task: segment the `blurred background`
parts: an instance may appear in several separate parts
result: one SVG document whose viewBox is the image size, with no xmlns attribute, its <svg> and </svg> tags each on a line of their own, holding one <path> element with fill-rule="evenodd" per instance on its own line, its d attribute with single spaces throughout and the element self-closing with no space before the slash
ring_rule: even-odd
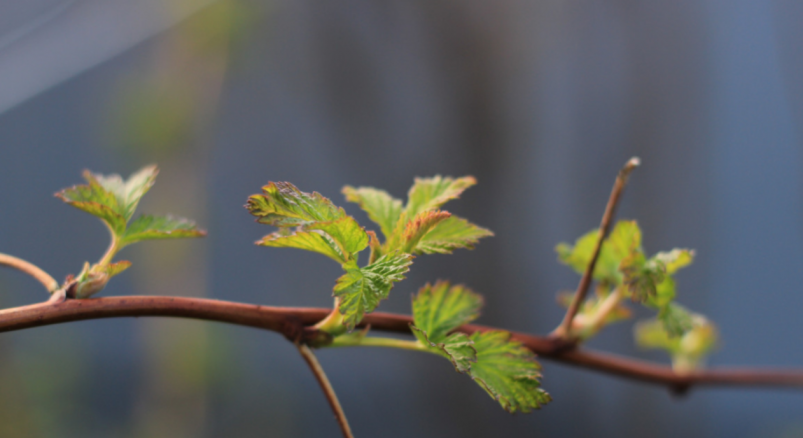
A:
<svg viewBox="0 0 803 438">
<path fill-rule="evenodd" d="M 563 316 L 554 294 L 576 286 L 577 275 L 557 263 L 553 246 L 597 227 L 617 169 L 634 154 L 643 160 L 624 196 L 618 217 L 639 220 L 647 253 L 679 247 L 696 248 L 697 261 L 679 274 L 679 302 L 717 322 L 723 342 L 710 365 L 803 366 L 803 268 L 803 154 L 801 149 L 803 118 L 803 3 L 792 0 L 671 1 L 338 1 L 334 2 L 226 0 L 6 0 L 0 3 L 0 250 L 35 262 L 60 279 L 103 254 L 108 235 L 99 221 L 52 198 L 56 190 L 80 182 L 81 169 L 126 175 L 152 162 L 163 170 L 139 211 L 190 216 L 210 232 L 205 240 L 142 243 L 121 253 L 135 265 L 110 283 L 103 295 L 185 295 L 285 306 L 331 306 L 331 289 L 341 268 L 321 255 L 252 245 L 271 228 L 256 224 L 241 206 L 268 181 L 291 181 L 305 191 L 319 190 L 367 224 L 366 215 L 339 195 L 342 185 L 374 185 L 403 198 L 414 176 L 473 174 L 480 183 L 447 209 L 497 232 L 474 250 L 421 258 L 380 310 L 409 313 L 409 295 L 426 282 L 444 278 L 466 284 L 487 297 L 482 323 L 536 333 L 548 333 Z M 0 437 L 336 437 L 339 431 L 321 392 L 292 345 L 274 333 L 208 322 L 146 318 L 89 321 L 2 334 L 0 343 Z M 799 391 L 695 388 L 684 398 L 672 397 L 666 389 L 545 362 L 543 385 L 556 399 L 540 412 L 511 416 L 442 359 L 400 351 L 357 349 L 319 352 L 358 437 L 676 437 L 803 437 L 803 395 Z M 41 286 L 20 273 L 0 270 L 0 306 L 9 307 L 45 300 Z M 630 321 L 611 327 L 590 343 L 591 347 L 668 363 L 666 356 L 634 348 Z"/>
</svg>

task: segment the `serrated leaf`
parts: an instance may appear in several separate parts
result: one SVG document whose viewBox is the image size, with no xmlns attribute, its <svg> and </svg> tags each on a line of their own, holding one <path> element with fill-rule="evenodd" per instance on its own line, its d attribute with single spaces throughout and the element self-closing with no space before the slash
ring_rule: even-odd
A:
<svg viewBox="0 0 803 438">
<path fill-rule="evenodd" d="M 675 307 L 674 311 L 682 313 L 681 318 L 685 327 L 680 335 L 672 336 L 665 321 L 661 320 L 661 315 L 657 318 L 639 322 L 634 329 L 634 334 L 637 344 L 643 348 L 662 349 L 668 352 L 672 357 L 673 369 L 678 372 L 685 373 L 699 368 L 703 363 L 706 356 L 716 347 L 718 336 L 716 327 L 702 315 L 696 314 L 676 305 L 671 305 Z"/>
<path fill-rule="evenodd" d="M 635 221 L 621 221 L 616 224 L 603 244 L 593 274 L 594 279 L 616 285 L 621 284 L 623 279 L 619 267 L 624 259 L 640 248 L 641 242 L 641 233 Z M 579 238 L 573 246 L 566 243 L 558 244 L 555 249 L 561 262 L 570 266 L 579 274 L 583 274 L 590 261 L 598 236 L 598 230 L 592 230 Z"/>
<path fill-rule="evenodd" d="M 131 175 L 125 182 L 120 175 L 114 174 L 106 176 L 99 174 L 85 174 L 85 177 L 88 181 L 91 177 L 99 184 L 116 197 L 119 208 L 118 212 L 128 221 L 133 215 L 139 202 L 144 195 L 152 186 L 158 173 L 158 169 L 154 164 L 143 168 Z"/>
<path fill-rule="evenodd" d="M 432 342 L 428 337 L 426 332 L 418 328 L 414 325 L 409 326 L 413 334 L 426 346 L 431 349 L 442 352 L 451 362 L 457 372 L 464 373 L 469 371 L 472 363 L 476 361 L 476 351 L 473 346 L 473 342 L 468 336 L 463 333 L 453 333 L 444 339 L 439 343 Z"/>
<path fill-rule="evenodd" d="M 476 184 L 476 178 L 469 176 L 458 178 L 445 177 L 437 176 L 429 178 L 416 178 L 414 184 L 408 193 L 408 201 L 404 211 L 408 218 L 413 218 L 420 213 L 424 211 L 437 209 L 450 200 L 456 199 L 468 188 Z"/>
<path fill-rule="evenodd" d="M 428 233 L 423 236 L 414 249 L 414 253 L 419 254 L 419 253 L 430 254 L 437 253 L 448 254 L 459 248 L 472 249 L 479 240 L 481 238 L 493 236 L 491 231 L 471 223 L 464 219 L 454 216 L 452 216 L 435 225 Z"/>
<path fill-rule="evenodd" d="M 319 253 L 327 256 L 342 264 L 347 262 L 349 258 L 348 254 L 343 252 L 342 247 L 331 237 L 327 234 L 320 231 L 302 231 L 298 230 L 294 232 L 284 229 L 270 234 L 268 234 L 256 242 L 257 245 L 273 247 L 295 248 Z"/>
<path fill-rule="evenodd" d="M 118 212 L 119 208 L 116 197 L 111 193 L 107 191 L 97 182 L 89 177 L 89 185 L 78 185 L 58 191 L 55 195 L 67 204 L 100 218 L 109 228 L 114 234 L 119 235 L 124 232 L 126 225 L 126 219 Z M 85 170 L 84 177 L 92 174 Z"/>
<path fill-rule="evenodd" d="M 535 359 L 535 355 L 520 343 L 511 339 L 511 333 L 503 331 L 489 331 L 484 333 L 476 332 L 469 338 L 474 342 L 473 346 L 476 352 L 476 362 L 472 363 L 469 372 L 472 379 L 476 382 L 507 411 L 512 413 L 519 412 L 526 413 L 539 408 L 551 400 L 550 395 L 540 388 L 540 366 Z"/>
<path fill-rule="evenodd" d="M 662 324 L 664 329 L 669 337 L 677 337 L 682 336 L 693 328 L 694 315 L 682 306 L 674 303 L 670 303 L 661 309 L 658 315 L 658 319 Z"/>
<path fill-rule="evenodd" d="M 354 202 L 359 204 L 360 208 L 364 210 L 372 221 L 378 224 L 386 240 L 390 238 L 402 212 L 402 201 L 394 198 L 385 191 L 369 187 L 362 187 L 356 188 L 349 186 L 345 186 L 342 191 L 348 202 Z"/>
<path fill-rule="evenodd" d="M 155 181 L 158 170 L 156 166 L 151 165 L 140 170 L 131 175 L 128 180 L 124 180 L 120 175 L 114 174 L 106 176 L 85 170 L 82 176 L 88 181 L 87 185 L 78 185 L 68 188 L 56 193 L 58 197 L 68 204 L 101 218 L 109 227 L 113 233 L 119 236 L 125 231 L 126 224 L 131 218 L 142 196 L 148 191 Z"/>
<path fill-rule="evenodd" d="M 400 244 L 402 252 L 411 253 L 415 252 L 417 246 L 423 237 L 441 222 L 449 218 L 451 214 L 445 211 L 434 210 L 436 211 L 425 211 L 420 213 L 407 223 L 402 234 Z"/>
<path fill-rule="evenodd" d="M 673 301 L 676 295 L 676 287 L 674 279 L 669 275 L 665 275 L 662 281 L 661 281 L 655 285 L 655 294 L 647 297 L 645 303 L 647 306 L 660 309 L 664 307 Z"/>
<path fill-rule="evenodd" d="M 121 247 L 127 245 L 144 240 L 180 238 L 202 237 L 206 235 L 205 231 L 198 229 L 195 223 L 187 219 L 168 216 L 142 215 L 129 224 L 122 237 L 121 243 Z"/>
<path fill-rule="evenodd" d="M 659 252 L 651 258 L 664 264 L 667 274 L 674 274 L 677 270 L 687 266 L 692 263 L 695 254 L 693 250 L 675 248 L 668 252 Z"/>
<path fill-rule="evenodd" d="M 301 191 L 292 184 L 287 182 L 269 182 L 269 184 L 263 187 L 263 194 L 252 195 L 248 199 L 246 207 L 252 215 L 256 216 L 258 222 L 279 227 L 294 227 L 306 225 L 316 222 L 332 222 L 345 216 L 345 212 L 336 206 L 328 199 L 316 192 L 310 194 Z"/>
<path fill-rule="evenodd" d="M 349 260 L 357 253 L 363 250 L 368 246 L 369 240 L 369 236 L 353 217 L 346 216 L 335 221 L 329 222 L 320 222 L 304 227 L 304 229 L 309 231 L 318 230 L 322 231 L 336 241 L 347 256 L 342 262 Z"/>
<path fill-rule="evenodd" d="M 483 304 L 482 296 L 461 285 L 450 286 L 449 282 L 440 281 L 432 285 L 427 284 L 419 290 L 418 294 L 413 297 L 413 315 L 414 325 L 428 334 L 428 341 L 437 344 L 443 342 L 451 331 L 476 319 Z"/>
<path fill-rule="evenodd" d="M 408 254 L 385 254 L 373 263 L 360 269 L 357 265 L 355 260 L 343 265 L 346 273 L 338 279 L 334 289 L 334 296 L 340 299 L 339 309 L 344 318 L 344 322 L 350 330 L 363 319 L 365 313 L 373 311 L 378 305 L 381 300 L 387 298 L 393 283 L 404 279 L 404 274 L 409 271 L 409 267 L 412 262 L 412 256 Z"/>
<path fill-rule="evenodd" d="M 110 278 L 126 270 L 131 266 L 131 262 L 123 260 L 124 261 L 119 261 L 114 263 L 110 263 L 110 264 L 106 266 L 105 271 L 109 278 Z"/>
<path fill-rule="evenodd" d="M 665 281 L 667 277 L 664 265 L 653 260 L 647 260 L 642 252 L 639 250 L 627 257 L 621 262 L 620 270 L 623 275 L 623 283 L 634 301 L 646 302 L 651 298 L 657 296 L 658 285 Z"/>
</svg>

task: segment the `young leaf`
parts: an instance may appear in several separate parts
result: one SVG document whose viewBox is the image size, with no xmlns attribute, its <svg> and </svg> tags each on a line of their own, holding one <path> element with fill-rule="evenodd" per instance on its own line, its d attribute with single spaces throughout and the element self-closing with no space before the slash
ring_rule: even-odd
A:
<svg viewBox="0 0 803 438">
<path fill-rule="evenodd" d="M 411 330 L 421 343 L 431 349 L 439 350 L 449 358 L 457 372 L 464 373 L 469 371 L 473 362 L 476 362 L 476 351 L 473 346 L 473 342 L 468 336 L 463 333 L 453 333 L 438 343 L 433 342 L 428 338 L 426 333 L 415 326 L 411 325 Z"/>
<path fill-rule="evenodd" d="M 409 271 L 409 267 L 412 262 L 412 256 L 408 254 L 393 253 L 384 255 L 373 263 L 361 269 L 353 260 L 343 265 L 346 273 L 338 279 L 334 289 L 334 296 L 340 298 L 340 304 L 339 309 L 344 318 L 344 322 L 350 330 L 362 320 L 365 313 L 373 311 L 378 305 L 380 300 L 387 298 L 393 283 L 404 279 L 403 274 Z"/>
<path fill-rule="evenodd" d="M 366 212 L 371 220 L 380 226 L 381 231 L 387 240 L 391 237 L 393 230 L 400 217 L 402 210 L 402 201 L 394 198 L 385 191 L 369 187 L 363 187 L 355 188 L 350 186 L 346 186 L 341 190 L 348 202 L 354 202 L 359 204 L 360 208 Z"/>
<path fill-rule="evenodd" d="M 620 270 L 623 275 L 623 282 L 634 301 L 646 302 L 657 295 L 658 285 L 662 283 L 666 277 L 666 272 L 663 264 L 654 260 L 646 260 L 640 249 L 624 259 L 621 263 Z"/>
<path fill-rule="evenodd" d="M 414 249 L 415 254 L 423 253 L 428 254 L 438 253 L 449 254 L 458 248 L 472 249 L 479 239 L 485 237 L 494 236 L 491 231 L 471 223 L 464 219 L 454 216 L 452 216 L 435 225 L 430 231 L 423 236 Z"/>
<path fill-rule="evenodd" d="M 97 182 L 92 174 L 88 171 L 84 171 L 83 177 L 90 183 L 87 185 L 76 185 L 72 187 L 64 189 L 54 195 L 66 203 L 95 216 L 101 219 L 109 228 L 114 234 L 119 235 L 124 232 L 126 225 L 126 220 L 119 212 L 120 209 L 116 197 Z"/>
<path fill-rule="evenodd" d="M 105 271 L 109 278 L 110 278 L 128 269 L 131 265 L 130 261 L 123 260 L 107 265 Z"/>
<path fill-rule="evenodd" d="M 675 303 L 670 303 L 661 309 L 658 315 L 658 320 L 661 321 L 664 330 L 668 336 L 673 338 L 685 335 L 688 332 L 694 328 L 694 314 L 690 312 L 685 308 Z"/>
<path fill-rule="evenodd" d="M 640 247 L 641 243 L 641 233 L 635 221 L 620 221 L 615 226 L 608 237 L 603 243 L 593 275 L 594 279 L 615 285 L 622 284 L 622 274 L 619 269 L 623 260 Z M 570 266 L 579 274 L 583 273 L 590 262 L 594 247 L 598 237 L 598 230 L 591 230 L 576 241 L 574 246 L 564 243 L 557 245 L 555 249 L 561 262 Z"/>
<path fill-rule="evenodd" d="M 314 231 L 302 231 L 298 230 L 294 232 L 286 229 L 281 230 L 267 235 L 256 242 L 257 245 L 273 247 L 284 247 L 301 249 L 320 253 L 329 257 L 342 264 L 348 261 L 350 257 L 335 240 L 325 233 Z"/>
<path fill-rule="evenodd" d="M 408 194 L 408 201 L 404 211 L 408 218 L 413 218 L 420 213 L 424 211 L 437 209 L 450 200 L 456 199 L 468 188 L 476 184 L 476 178 L 469 176 L 459 178 L 443 177 L 439 175 L 431 178 L 416 178 L 414 184 Z"/>
<path fill-rule="evenodd" d="M 461 285 L 450 286 L 449 282 L 440 281 L 432 285 L 427 284 L 419 290 L 418 294 L 413 299 L 413 318 L 415 327 L 424 332 L 429 342 L 437 344 L 443 342 L 449 332 L 476 319 L 483 304 L 482 296 Z"/>
<path fill-rule="evenodd" d="M 162 216 L 142 215 L 129 224 L 122 236 L 121 247 L 144 240 L 199 237 L 205 236 L 206 232 L 197 228 L 195 223 L 186 219 L 169 216 Z"/>
<path fill-rule="evenodd" d="M 668 252 L 660 252 L 654 255 L 651 259 L 661 262 L 665 267 L 667 274 L 674 274 L 677 270 L 687 266 L 692 263 L 695 255 L 693 250 L 675 248 Z"/>
<path fill-rule="evenodd" d="M 338 208 L 328 199 L 316 192 L 311 194 L 303 192 L 288 182 L 269 182 L 269 184 L 263 187 L 263 194 L 252 195 L 248 199 L 246 207 L 252 215 L 256 216 L 258 222 L 279 227 L 293 227 L 305 225 L 315 222 L 330 222 L 341 218 L 346 215 L 342 208 Z"/>
<path fill-rule="evenodd" d="M 409 253 L 415 252 L 417 246 L 423 237 L 441 222 L 449 218 L 451 214 L 445 211 L 434 210 L 436 211 L 425 211 L 420 213 L 412 220 L 407 223 L 401 237 L 401 248 L 402 252 Z"/>
<path fill-rule="evenodd" d="M 684 314 L 681 318 L 689 318 L 685 323 L 690 327 L 678 336 L 672 336 L 667 329 L 666 322 L 659 319 L 652 319 L 638 323 L 634 329 L 634 334 L 637 344 L 643 348 L 662 349 L 668 352 L 672 358 L 673 367 L 677 372 L 686 373 L 699 368 L 703 363 L 705 358 L 716 346 L 718 337 L 716 327 L 702 315 L 692 313 L 680 308 Z"/>
<path fill-rule="evenodd" d="M 158 173 L 158 168 L 154 165 L 150 165 L 145 167 L 131 175 L 128 180 L 124 181 L 120 175 L 114 174 L 106 176 L 99 174 L 84 173 L 87 180 L 92 178 L 107 191 L 116 197 L 118 206 L 118 211 L 127 221 L 131 219 L 141 198 L 152 186 Z"/>
<path fill-rule="evenodd" d="M 476 382 L 507 411 L 512 413 L 519 412 L 526 413 L 539 408 L 551 400 L 550 395 L 540 388 L 540 366 L 535 359 L 535 355 L 520 343 L 511 339 L 511 333 L 504 331 L 489 331 L 484 333 L 476 332 L 469 338 L 474 342 L 473 346 L 476 351 L 476 361 L 470 365 L 469 375 Z"/>
<path fill-rule="evenodd" d="M 324 232 L 338 243 L 345 254 L 348 254 L 347 260 L 351 259 L 353 255 L 363 250 L 368 246 L 369 236 L 353 217 L 346 216 L 335 221 L 329 222 L 320 222 L 304 227 L 305 230 L 319 230 Z"/>
</svg>

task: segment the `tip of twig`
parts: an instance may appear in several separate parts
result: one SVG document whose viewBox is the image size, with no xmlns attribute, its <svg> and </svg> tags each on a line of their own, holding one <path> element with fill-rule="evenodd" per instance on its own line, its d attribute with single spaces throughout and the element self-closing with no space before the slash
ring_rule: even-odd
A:
<svg viewBox="0 0 803 438">
<path fill-rule="evenodd" d="M 627 178 L 632 171 L 637 167 L 640 166 L 641 162 L 640 158 L 636 157 L 632 157 L 624 166 L 620 171 L 620 178 Z"/>
</svg>

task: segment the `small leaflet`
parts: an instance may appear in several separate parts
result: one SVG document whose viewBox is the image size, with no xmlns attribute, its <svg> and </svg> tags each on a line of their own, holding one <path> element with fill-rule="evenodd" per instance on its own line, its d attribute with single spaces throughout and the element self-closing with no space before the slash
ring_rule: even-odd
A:
<svg viewBox="0 0 803 438">
<path fill-rule="evenodd" d="M 205 231 L 198 229 L 195 223 L 187 219 L 175 217 L 169 215 L 163 216 L 142 215 L 129 224 L 122 237 L 122 244 L 126 245 L 144 240 L 202 237 L 206 235 Z"/>
<path fill-rule="evenodd" d="M 384 255 L 373 263 L 363 268 L 358 267 L 355 261 L 342 265 L 346 273 L 338 279 L 334 289 L 334 296 L 340 298 L 340 305 L 339 309 L 349 330 L 359 323 L 367 312 L 371 312 L 378 306 L 379 302 L 387 297 L 394 283 L 404 279 L 404 274 L 409 271 L 409 267 L 412 262 L 412 255 L 396 253 Z"/>
<path fill-rule="evenodd" d="M 511 339 L 511 333 L 503 331 L 476 332 L 470 336 L 460 333 L 449 333 L 462 325 L 472 321 L 479 315 L 483 298 L 460 285 L 450 287 L 449 282 L 438 282 L 433 286 L 425 285 L 413 299 L 413 320 L 412 331 L 419 341 L 433 351 L 450 359 L 456 371 L 467 374 L 508 412 L 529 412 L 540 407 L 551 400 L 550 396 L 540 388 L 540 366 L 535 359 L 535 355 L 520 343 Z"/>
<path fill-rule="evenodd" d="M 257 245 L 277 247 L 291 247 L 321 253 L 343 264 L 354 260 L 357 254 L 368 246 L 369 236 L 353 217 L 346 215 L 343 209 L 334 205 L 330 200 L 316 192 L 310 193 L 303 192 L 289 182 L 271 182 L 263 188 L 263 193 L 249 197 L 246 207 L 252 215 L 256 216 L 258 222 L 279 227 L 279 231 L 270 234 L 257 241 Z"/>
<path fill-rule="evenodd" d="M 355 188 L 350 186 L 346 186 L 341 190 L 348 202 L 354 202 L 359 204 L 360 208 L 366 212 L 371 220 L 380 226 L 380 229 L 386 240 L 390 238 L 402 212 L 402 201 L 394 198 L 385 191 L 369 187 L 363 187 Z"/>
</svg>

